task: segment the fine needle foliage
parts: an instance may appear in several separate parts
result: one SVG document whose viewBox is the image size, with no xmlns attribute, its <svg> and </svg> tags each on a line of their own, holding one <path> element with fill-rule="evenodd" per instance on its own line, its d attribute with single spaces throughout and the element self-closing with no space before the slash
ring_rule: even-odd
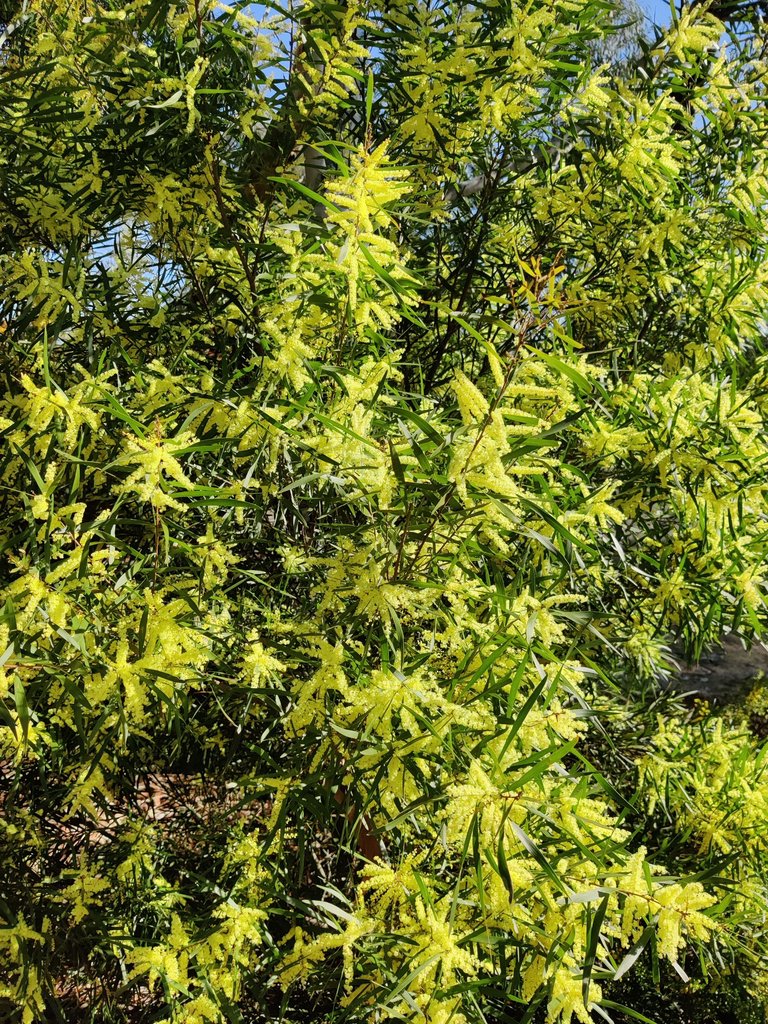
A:
<svg viewBox="0 0 768 1024">
<path fill-rule="evenodd" d="M 605 0 L 408 0 L 282 3 L 30 0 L 0 6 L 0 880 L 0 1017 L 20 1022 L 529 1024 L 649 1019 L 642 1002 L 619 1006 L 634 968 L 712 991 L 768 992 L 765 928 L 768 869 L 768 762 L 761 697 L 732 713 L 654 696 L 653 683 L 671 672 L 672 641 L 693 658 L 726 632 L 752 643 L 765 636 L 768 466 L 766 203 L 768 199 L 768 72 L 759 4 L 685 6 L 655 39 L 615 43 L 627 24 Z"/>
</svg>

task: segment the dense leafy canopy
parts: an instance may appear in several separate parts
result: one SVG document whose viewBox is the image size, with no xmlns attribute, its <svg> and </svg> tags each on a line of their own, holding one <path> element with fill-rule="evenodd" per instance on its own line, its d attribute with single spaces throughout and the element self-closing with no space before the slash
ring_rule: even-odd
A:
<svg viewBox="0 0 768 1024">
<path fill-rule="evenodd" d="M 0 830 L 0 1004 L 21 1021 L 411 1021 L 431 1024 L 612 1019 L 620 979 L 643 957 L 716 985 L 731 974 L 755 994 L 764 988 L 768 803 L 765 750 L 750 731 L 761 705 L 718 716 L 702 705 L 649 706 L 645 682 L 668 673 L 673 639 L 693 655 L 727 631 L 754 642 L 766 629 L 768 359 L 765 346 L 768 69 L 755 20 L 724 25 L 702 4 L 683 9 L 665 34 L 603 65 L 618 18 L 605 0 L 306 1 L 300 5 L 29 0 L 8 10 L 0 57 L 0 502 L 0 761 L 4 786 Z"/>
</svg>

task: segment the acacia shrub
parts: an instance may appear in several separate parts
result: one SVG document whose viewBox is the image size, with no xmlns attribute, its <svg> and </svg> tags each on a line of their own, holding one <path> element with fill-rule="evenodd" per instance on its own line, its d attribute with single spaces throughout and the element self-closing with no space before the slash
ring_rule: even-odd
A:
<svg viewBox="0 0 768 1024">
<path fill-rule="evenodd" d="M 1 217 L 3 569 L 0 732 L 3 779 L 2 1000 L 23 1024 L 50 1019 L 209 1021 L 296 1018 L 310 993 L 317 1020 L 522 1021 L 587 1021 L 616 1013 L 614 986 L 642 956 L 717 984 L 729 971 L 757 993 L 764 982 L 764 751 L 741 723 L 682 712 L 653 718 L 635 681 L 667 671 L 670 635 L 695 652 L 728 629 L 755 640 L 764 632 L 766 357 L 764 347 L 765 68 L 755 27 L 730 33 L 701 5 L 685 9 L 631 71 L 591 66 L 590 55 L 616 22 L 606 2 L 307 4 L 293 14 L 268 5 L 258 20 L 248 5 L 28 2 L 16 10 L 2 53 Z"/>
</svg>

